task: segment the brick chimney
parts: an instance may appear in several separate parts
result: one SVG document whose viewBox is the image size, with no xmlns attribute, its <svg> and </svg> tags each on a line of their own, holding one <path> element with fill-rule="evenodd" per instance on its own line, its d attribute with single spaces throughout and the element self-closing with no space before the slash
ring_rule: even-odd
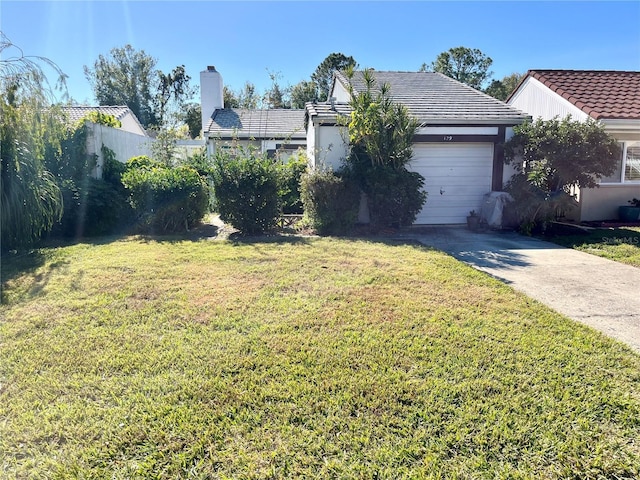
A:
<svg viewBox="0 0 640 480">
<path fill-rule="evenodd" d="M 202 130 L 204 131 L 212 115 L 215 110 L 224 108 L 223 81 L 222 77 L 219 72 L 215 69 L 215 66 L 208 66 L 206 70 L 200 73 L 201 100 L 202 118 Z"/>
</svg>

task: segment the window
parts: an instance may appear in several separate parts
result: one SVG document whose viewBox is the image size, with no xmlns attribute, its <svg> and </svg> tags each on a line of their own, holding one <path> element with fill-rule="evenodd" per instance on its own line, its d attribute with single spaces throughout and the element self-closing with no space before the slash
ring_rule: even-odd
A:
<svg viewBox="0 0 640 480">
<path fill-rule="evenodd" d="M 640 142 L 620 142 L 621 155 L 615 171 L 611 176 L 602 178 L 600 182 L 601 183 L 640 182 Z"/>
<path fill-rule="evenodd" d="M 640 142 L 628 142 L 625 146 L 625 153 L 624 157 L 625 163 L 624 181 L 640 181 Z"/>
</svg>

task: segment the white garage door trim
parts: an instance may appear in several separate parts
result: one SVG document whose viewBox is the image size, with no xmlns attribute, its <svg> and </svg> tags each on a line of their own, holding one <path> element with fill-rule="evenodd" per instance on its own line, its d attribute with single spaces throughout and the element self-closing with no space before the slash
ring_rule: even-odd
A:
<svg viewBox="0 0 640 480">
<path fill-rule="evenodd" d="M 425 179 L 425 189 L 428 195 L 426 204 L 415 220 L 415 224 L 460 224 L 465 223 L 470 210 L 480 211 L 484 195 L 492 190 L 493 154 L 494 145 L 490 143 L 474 143 L 428 144 L 414 144 L 413 157 L 408 169 L 420 173 Z"/>
</svg>

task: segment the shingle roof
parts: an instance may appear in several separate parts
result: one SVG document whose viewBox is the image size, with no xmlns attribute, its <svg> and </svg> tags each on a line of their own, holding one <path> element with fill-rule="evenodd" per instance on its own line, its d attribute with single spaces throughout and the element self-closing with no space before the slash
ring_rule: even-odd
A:
<svg viewBox="0 0 640 480">
<path fill-rule="evenodd" d="M 249 138 L 262 139 L 291 138 L 302 139 L 306 138 L 306 133 L 304 128 L 305 110 L 299 109 L 267 109 L 259 110 L 237 109 L 218 109 L 213 114 L 205 130 L 211 136 L 222 138 Z"/>
<path fill-rule="evenodd" d="M 521 123 L 529 117 L 517 109 L 442 74 L 433 72 L 406 72 L 372 71 L 377 86 L 387 83 L 390 87 L 390 95 L 396 101 L 404 104 L 421 124 L 468 124 L 472 123 L 483 124 L 501 124 L 512 125 Z M 366 90 L 362 72 L 357 71 L 351 80 L 353 86 L 356 91 Z M 342 72 L 337 72 L 336 79 L 346 86 L 350 83 Z"/>
<path fill-rule="evenodd" d="M 636 71 L 560 70 L 530 70 L 525 78 L 532 77 L 539 81 L 556 93 L 596 120 L 601 119 L 640 119 L 640 72 Z"/>
<path fill-rule="evenodd" d="M 84 117 L 89 113 L 93 111 L 98 111 L 104 114 L 113 115 L 117 120 L 122 120 L 127 113 L 134 113 L 126 106 L 67 106 L 62 108 L 68 115 L 70 122 L 75 123 Z"/>
</svg>

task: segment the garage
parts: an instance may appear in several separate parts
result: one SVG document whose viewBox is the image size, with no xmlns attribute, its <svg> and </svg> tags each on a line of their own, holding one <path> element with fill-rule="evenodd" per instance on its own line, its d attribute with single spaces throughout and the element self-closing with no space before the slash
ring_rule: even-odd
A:
<svg viewBox="0 0 640 480">
<path fill-rule="evenodd" d="M 413 154 L 410 169 L 421 174 L 425 179 L 425 189 L 428 194 L 427 202 L 416 218 L 415 224 L 464 224 L 471 209 L 479 212 L 485 194 L 492 190 L 493 143 L 424 143 L 414 145 Z"/>
</svg>

